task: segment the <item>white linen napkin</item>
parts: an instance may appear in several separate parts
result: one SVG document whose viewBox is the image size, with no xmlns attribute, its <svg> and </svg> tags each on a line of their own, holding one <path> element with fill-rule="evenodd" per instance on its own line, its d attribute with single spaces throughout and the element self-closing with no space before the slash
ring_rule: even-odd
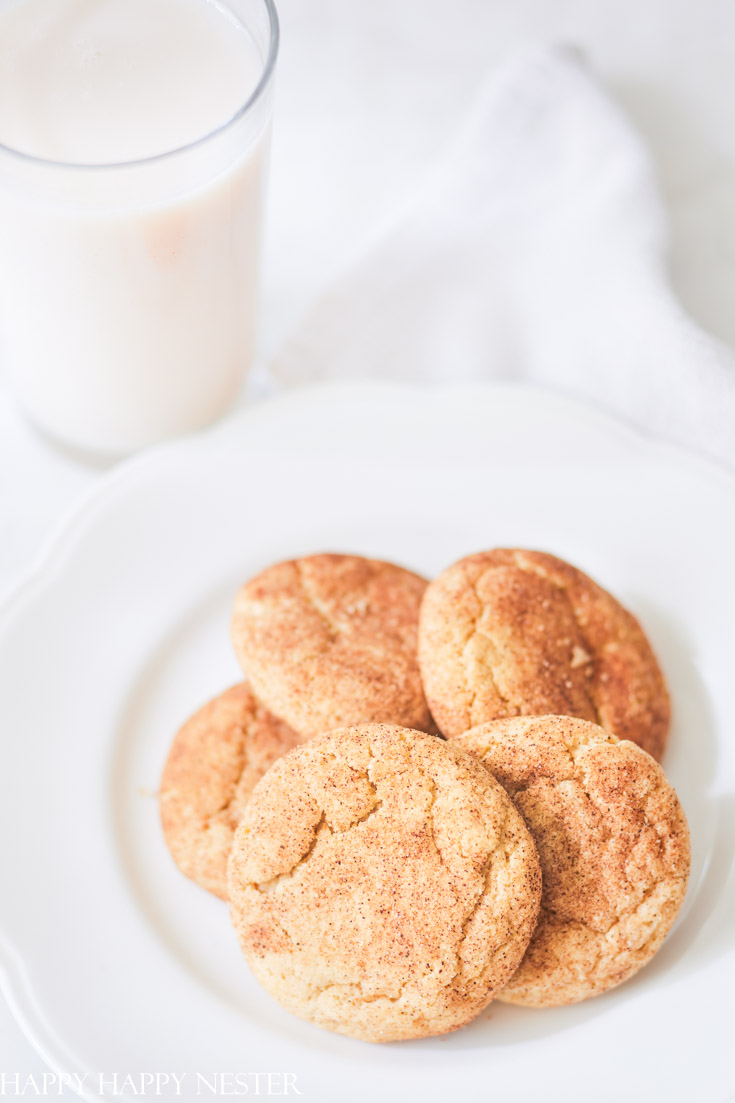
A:
<svg viewBox="0 0 735 1103">
<path fill-rule="evenodd" d="M 698 328 L 679 305 L 668 283 L 665 260 L 667 227 L 646 148 L 623 114 L 603 91 L 576 52 L 564 47 L 536 47 L 524 51 L 487 84 L 459 137 L 411 205 L 323 299 L 269 366 L 274 382 L 288 385 L 326 378 L 383 377 L 424 382 L 517 379 L 567 391 L 605 407 L 644 429 L 735 465 L 735 359 L 727 348 Z"/>
</svg>

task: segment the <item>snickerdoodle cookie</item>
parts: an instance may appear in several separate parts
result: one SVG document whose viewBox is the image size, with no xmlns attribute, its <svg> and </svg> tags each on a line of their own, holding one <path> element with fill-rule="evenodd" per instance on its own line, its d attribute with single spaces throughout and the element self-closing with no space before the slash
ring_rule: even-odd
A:
<svg viewBox="0 0 735 1103">
<path fill-rule="evenodd" d="M 160 789 L 160 809 L 164 835 L 171 854 L 181 871 L 204 888 L 227 900 L 226 869 L 235 829 L 255 785 L 272 764 L 301 740 L 285 723 L 273 716 L 258 703 L 246 684 L 238 684 L 212 700 L 191 717 L 175 737 L 163 773 Z"/>
<path fill-rule="evenodd" d="M 515 549 L 498 549 L 469 556 L 450 567 L 429 585 L 422 604 L 419 635 L 419 657 L 428 704 L 441 731 L 449 738 L 489 720 L 516 715 L 565 714 L 592 721 L 623 739 L 631 740 L 660 760 L 669 730 L 669 699 L 662 672 L 639 623 L 613 597 L 575 567 L 549 554 Z"/>
<path fill-rule="evenodd" d="M 688 826 L 676 795 L 655 760 L 630 741 L 622 741 L 589 722 L 567 716 L 497 720 L 463 734 L 454 743 L 477 756 L 509 792 L 535 840 L 543 873 L 543 892 L 539 922 L 521 966 L 498 998 L 506 1001 L 540 1007 L 573 1003 L 598 994 L 628 979 L 654 956 L 672 924 L 685 895 L 690 859 Z"/>
<path fill-rule="evenodd" d="M 231 914 L 246 959 L 261 984 L 291 1012 L 319 1026 L 371 1042 L 423 1037 L 457 1029 L 477 1014 L 509 980 L 521 960 L 537 919 L 540 894 L 540 869 L 531 836 L 505 792 L 478 760 L 451 744 L 419 732 L 386 725 L 365 725 L 331 732 L 297 748 L 274 765 L 255 790 L 237 831 L 229 863 Z"/>
<path fill-rule="evenodd" d="M 232 620 L 232 639 L 238 659 L 255 692 L 268 708 L 305 736 L 360 722 L 389 722 L 427 731 L 431 721 L 421 682 L 417 654 L 418 610 L 427 582 L 409 571 L 389 563 L 355 556 L 324 554 L 283 562 L 267 569 L 242 587 L 236 598 Z"/>
</svg>

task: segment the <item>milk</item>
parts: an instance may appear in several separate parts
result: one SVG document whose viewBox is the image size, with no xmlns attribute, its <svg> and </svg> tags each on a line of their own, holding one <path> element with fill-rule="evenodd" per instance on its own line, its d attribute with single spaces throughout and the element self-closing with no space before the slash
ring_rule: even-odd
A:
<svg viewBox="0 0 735 1103">
<path fill-rule="evenodd" d="M 276 34 L 266 0 L 232 0 L 227 6 L 208 0 L 13 0 L 0 4 L 0 144 L 0 215 L 0 356 L 33 420 L 55 437 L 93 452 L 119 453 L 211 422 L 231 403 L 253 358 L 264 169 Z"/>
</svg>

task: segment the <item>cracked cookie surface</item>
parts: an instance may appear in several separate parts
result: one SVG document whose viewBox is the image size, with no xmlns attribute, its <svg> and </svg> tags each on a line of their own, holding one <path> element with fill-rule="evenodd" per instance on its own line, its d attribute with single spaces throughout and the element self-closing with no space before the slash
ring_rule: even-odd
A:
<svg viewBox="0 0 735 1103">
<path fill-rule="evenodd" d="M 419 658 L 428 704 L 441 731 L 450 738 L 487 721 L 514 715 L 565 714 L 592 721 L 623 739 L 632 740 L 659 760 L 665 747 L 670 717 L 669 699 L 663 675 L 649 643 L 636 619 L 602 588 L 575 567 L 549 554 L 517 549 L 498 549 L 469 556 L 450 567 L 427 587 L 420 614 Z"/>
<path fill-rule="evenodd" d="M 538 860 L 530 834 L 504 790 L 475 758 L 436 737 L 388 725 L 362 725 L 322 735 L 298 748 L 276 763 L 254 793 L 237 831 L 228 867 L 231 914 L 243 952 L 257 979 L 287 1010 L 325 1029 L 374 1042 L 423 1037 L 454 1030 L 472 1019 L 510 979 L 522 957 L 537 919 L 541 887 Z"/>
<path fill-rule="evenodd" d="M 685 895 L 690 859 L 688 826 L 677 797 L 659 765 L 635 744 L 617 739 L 591 723 L 568 717 L 540 717 L 497 720 L 463 734 L 454 743 L 478 757 L 509 793 L 534 837 L 542 868 L 543 890 L 539 922 L 520 967 L 498 999 L 538 1007 L 573 1003 L 601 993 L 627 980 L 652 958 L 670 929 Z"/>
<path fill-rule="evenodd" d="M 177 734 L 171 747 L 161 780 L 159 803 L 164 836 L 172 857 L 182 872 L 208 891 L 227 901 L 226 869 L 235 830 L 255 785 L 274 762 L 301 741 L 299 736 L 260 705 L 247 685 L 239 684 L 221 694 L 195 713 Z"/>
<path fill-rule="evenodd" d="M 237 658 L 259 698 L 294 729 L 307 736 L 358 722 L 388 722 L 428 731 L 433 728 L 420 677 L 417 654 L 418 611 L 427 580 L 393 564 L 355 556 L 324 554 L 280 563 L 270 567 L 242 587 L 235 600 L 231 635 Z"/>
</svg>

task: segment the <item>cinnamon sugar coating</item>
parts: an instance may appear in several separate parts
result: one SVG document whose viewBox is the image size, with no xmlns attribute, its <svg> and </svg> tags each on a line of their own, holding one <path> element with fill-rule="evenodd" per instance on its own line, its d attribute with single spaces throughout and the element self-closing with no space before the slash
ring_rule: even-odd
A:
<svg viewBox="0 0 735 1103">
<path fill-rule="evenodd" d="M 164 835 L 172 857 L 182 872 L 208 891 L 227 900 L 226 869 L 235 830 L 255 785 L 275 761 L 301 741 L 299 736 L 260 705 L 246 684 L 239 684 L 222 693 L 192 716 L 175 737 L 162 776 L 159 800 Z"/>
<path fill-rule="evenodd" d="M 453 742 L 476 756 L 503 785 L 521 813 L 535 841 L 542 867 L 543 891 L 539 922 L 521 965 L 499 997 L 505 1001 L 540 1007 L 573 1003 L 601 993 L 627 980 L 652 958 L 668 932 L 684 899 L 690 864 L 689 832 L 678 798 L 655 760 L 630 741 L 621 741 L 592 723 L 569 717 L 500 719 L 469 731 Z"/>
<path fill-rule="evenodd" d="M 531 837 L 506 793 L 477 760 L 451 744 L 419 732 L 386 725 L 363 725 L 323 735 L 295 749 L 275 764 L 256 789 L 238 827 L 229 863 L 230 912 L 245 956 L 259 982 L 291 1012 L 323 1028 L 373 1042 L 416 1038 L 455 1030 L 476 1015 L 510 979 L 522 957 L 536 922 L 540 896 L 540 871 Z"/>
<path fill-rule="evenodd" d="M 623 739 L 632 740 L 659 760 L 665 747 L 670 717 L 669 699 L 663 675 L 649 643 L 636 619 L 613 597 L 575 567 L 549 554 L 515 549 L 499 549 L 469 556 L 450 567 L 429 585 L 422 604 L 419 634 L 419 659 L 429 706 L 441 731 L 450 738 L 487 721 L 514 715 L 565 714 L 592 721 Z"/>
<path fill-rule="evenodd" d="M 355 556 L 324 554 L 283 562 L 269 568 L 242 587 L 235 600 L 231 633 L 236 655 L 255 692 L 267 707 L 305 737 L 357 722 L 388 722 L 428 731 L 432 723 L 423 690 L 417 659 L 418 611 L 427 582 L 411 572 L 389 563 Z"/>
</svg>

